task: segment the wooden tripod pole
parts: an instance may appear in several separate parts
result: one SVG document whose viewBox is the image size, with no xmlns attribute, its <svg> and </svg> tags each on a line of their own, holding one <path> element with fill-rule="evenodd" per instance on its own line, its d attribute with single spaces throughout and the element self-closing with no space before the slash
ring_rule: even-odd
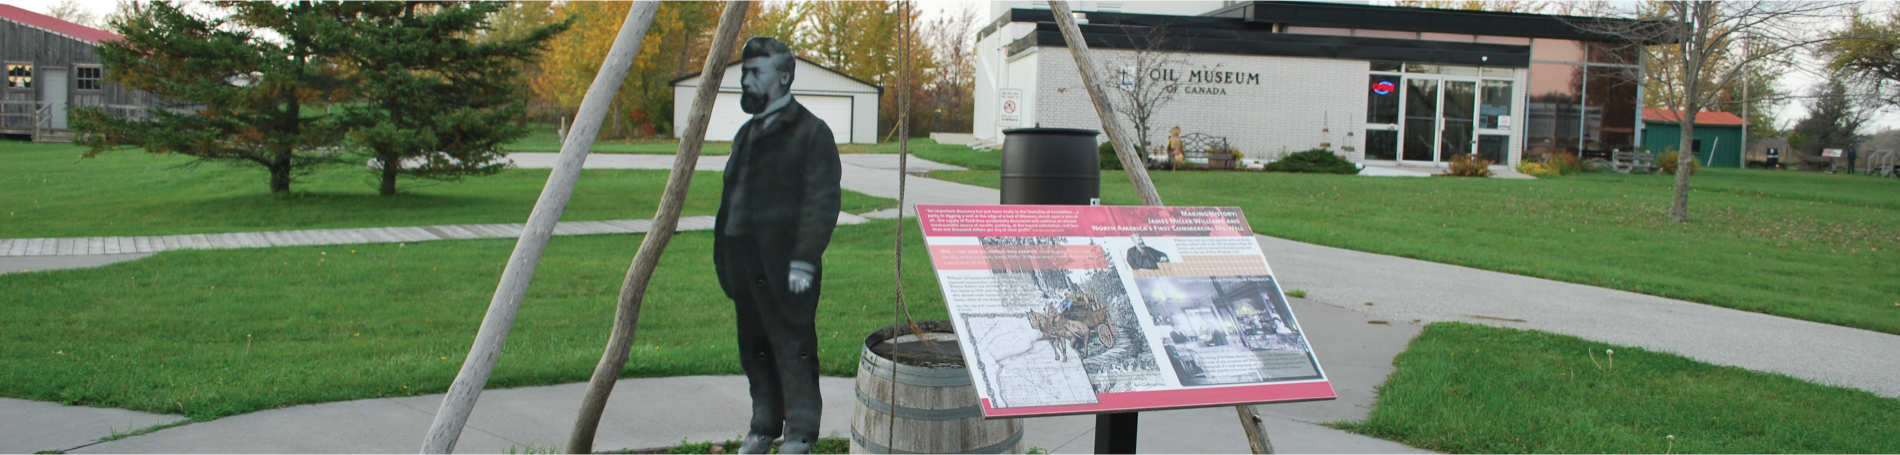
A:
<svg viewBox="0 0 1900 455">
<path fill-rule="evenodd" d="M 1098 67 L 1074 19 L 1066 1 L 1053 0 L 1048 2 L 1058 26 L 1067 44 L 1105 131 L 1122 162 L 1131 182 L 1144 205 L 1155 206 L 1164 205 L 1144 167 L 1138 164 L 1145 162 L 1131 145 L 1102 86 L 1099 82 Z M 1253 453 L 1274 453 L 1262 422 L 1253 406 L 1243 405 L 1236 408 Z"/>
<path fill-rule="evenodd" d="M 1144 167 L 1137 164 L 1146 162 L 1139 154 L 1123 129 L 1103 87 L 1100 85 L 1094 58 L 1076 24 L 1066 1 L 1048 1 L 1049 5 L 1066 42 L 1096 110 L 1104 131 L 1109 137 L 1143 205 L 1158 206 L 1164 205 Z"/>
<path fill-rule="evenodd" d="M 619 295 L 613 329 L 604 353 L 591 378 L 568 444 L 568 453 L 578 454 L 591 453 L 601 416 L 614 386 L 627 360 L 637 327 L 644 294 L 659 260 L 676 229 L 705 137 L 713 104 L 716 98 L 739 31 L 744 22 L 748 3 L 734 0 L 726 5 L 707 56 L 688 120 L 661 202 L 648 231 L 628 270 Z"/>
<path fill-rule="evenodd" d="M 438 410 L 420 452 L 426 454 L 446 454 L 452 451 L 498 359 L 539 260 L 570 197 L 587 155 L 597 135 L 611 101 L 623 81 L 658 8 L 657 1 L 637 1 L 630 10 L 594 81 L 585 96 L 571 129 L 565 138 L 560 155 L 509 259 L 470 351 Z"/>
</svg>

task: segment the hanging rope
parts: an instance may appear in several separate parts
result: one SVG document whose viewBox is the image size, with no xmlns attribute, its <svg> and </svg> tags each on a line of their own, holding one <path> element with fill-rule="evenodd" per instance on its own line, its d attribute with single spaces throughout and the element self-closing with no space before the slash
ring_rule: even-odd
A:
<svg viewBox="0 0 1900 455">
<path fill-rule="evenodd" d="M 898 409 L 896 372 L 899 362 L 898 326 L 906 326 L 912 334 L 925 343 L 932 342 L 915 322 L 909 311 L 903 288 L 904 205 L 906 194 L 909 128 L 911 93 L 911 4 L 907 1 L 898 1 L 900 23 L 899 68 L 898 77 L 900 114 L 897 127 L 899 150 L 899 185 L 897 222 L 894 231 L 894 280 L 895 296 L 892 329 L 890 333 L 892 367 L 886 402 L 891 404 L 893 410 Z M 889 416 L 885 446 L 895 453 L 895 424 L 896 414 Z"/>
</svg>

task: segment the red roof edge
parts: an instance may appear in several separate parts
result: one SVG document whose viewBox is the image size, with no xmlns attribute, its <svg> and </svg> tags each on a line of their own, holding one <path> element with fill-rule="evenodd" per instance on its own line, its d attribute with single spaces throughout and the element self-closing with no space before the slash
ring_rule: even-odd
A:
<svg viewBox="0 0 1900 455">
<path fill-rule="evenodd" d="M 1696 125 L 1731 126 L 1740 126 L 1746 123 L 1741 117 L 1731 113 L 1719 111 L 1702 111 L 1697 114 Z M 1643 120 L 1647 122 L 1681 123 L 1681 113 L 1675 110 L 1659 109 L 1643 109 Z"/>
<path fill-rule="evenodd" d="M 120 39 L 120 35 L 74 23 L 6 4 L 0 4 L 0 17 L 54 33 L 96 45 L 104 41 L 110 41 Z"/>
</svg>

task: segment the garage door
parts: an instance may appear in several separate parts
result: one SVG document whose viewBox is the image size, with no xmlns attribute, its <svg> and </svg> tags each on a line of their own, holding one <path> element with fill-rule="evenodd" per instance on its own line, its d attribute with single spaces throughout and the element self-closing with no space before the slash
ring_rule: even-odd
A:
<svg viewBox="0 0 1900 455">
<path fill-rule="evenodd" d="M 835 142 L 845 143 L 850 141 L 851 135 L 852 99 L 848 97 L 799 95 L 796 100 L 821 119 L 832 129 Z M 720 93 L 716 99 L 713 115 L 708 126 L 707 139 L 715 141 L 730 141 L 735 137 L 739 129 L 752 116 L 743 111 L 740 103 L 741 95 L 737 93 Z"/>
</svg>

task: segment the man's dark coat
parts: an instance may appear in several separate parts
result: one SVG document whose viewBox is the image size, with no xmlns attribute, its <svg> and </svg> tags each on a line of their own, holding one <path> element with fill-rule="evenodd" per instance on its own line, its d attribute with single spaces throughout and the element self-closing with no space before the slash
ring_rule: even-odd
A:
<svg viewBox="0 0 1900 455">
<path fill-rule="evenodd" d="M 725 170 L 721 203 L 716 216 L 715 232 L 724 234 L 733 218 L 735 188 L 740 178 L 747 179 L 740 223 L 756 241 L 756 245 L 721 245 L 724 235 L 718 236 L 714 248 L 754 248 L 768 268 L 771 289 L 784 290 L 791 260 L 803 261 L 822 269 L 822 257 L 834 231 L 841 204 L 840 176 L 841 168 L 834 137 L 829 127 L 794 99 L 778 113 L 778 117 L 763 131 L 756 131 L 755 120 L 746 122 L 735 137 Z M 722 286 L 732 286 L 722 276 Z"/>
<path fill-rule="evenodd" d="M 1126 254 L 1126 260 L 1131 269 L 1143 269 L 1150 270 L 1159 269 L 1158 264 L 1164 262 L 1170 262 L 1166 254 L 1154 248 L 1143 245 L 1129 248 Z"/>
<path fill-rule="evenodd" d="M 840 161 L 830 128 L 794 100 L 770 116 L 771 122 L 748 121 L 736 135 L 724 175 L 724 184 L 715 225 L 714 261 L 722 288 L 734 303 L 741 366 L 747 374 L 754 405 L 749 437 L 774 438 L 783 433 L 788 441 L 816 442 L 822 405 L 818 382 L 818 366 L 815 314 L 822 285 L 822 257 L 832 235 L 840 209 Z M 803 292 L 791 293 L 788 282 L 793 260 L 812 265 L 810 287 Z"/>
</svg>

